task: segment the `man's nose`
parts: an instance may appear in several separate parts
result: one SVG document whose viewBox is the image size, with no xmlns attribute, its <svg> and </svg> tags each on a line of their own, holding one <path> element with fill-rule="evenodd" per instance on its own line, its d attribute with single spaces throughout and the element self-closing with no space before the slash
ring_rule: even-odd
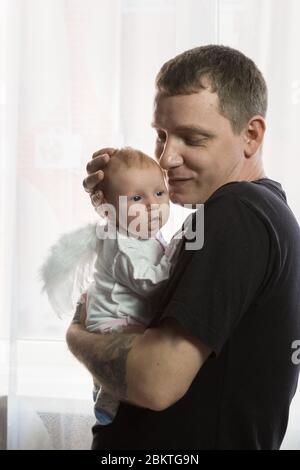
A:
<svg viewBox="0 0 300 470">
<path fill-rule="evenodd" d="M 167 170 L 180 166 L 183 162 L 183 159 L 179 152 L 175 142 L 172 142 L 171 139 L 167 139 L 164 146 L 163 150 L 159 158 L 159 163 L 162 169 Z"/>
</svg>

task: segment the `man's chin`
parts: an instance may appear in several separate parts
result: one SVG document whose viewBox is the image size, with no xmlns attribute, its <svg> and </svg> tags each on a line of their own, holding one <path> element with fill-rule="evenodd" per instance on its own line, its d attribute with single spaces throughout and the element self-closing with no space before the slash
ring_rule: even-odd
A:
<svg viewBox="0 0 300 470">
<path fill-rule="evenodd" d="M 172 203 L 177 205 L 181 205 L 182 206 L 186 204 L 191 204 L 192 197 L 191 196 L 191 195 L 175 192 L 170 192 L 169 196 Z"/>
<path fill-rule="evenodd" d="M 191 206 L 195 206 L 204 202 L 200 196 L 193 194 L 187 194 L 172 192 L 170 192 L 169 195 L 171 202 L 174 204 L 182 206 L 186 205 Z"/>
<path fill-rule="evenodd" d="M 177 193 L 173 192 L 169 192 L 169 197 L 172 203 L 175 204 L 181 204 L 182 196 L 183 195 L 178 195 Z"/>
</svg>

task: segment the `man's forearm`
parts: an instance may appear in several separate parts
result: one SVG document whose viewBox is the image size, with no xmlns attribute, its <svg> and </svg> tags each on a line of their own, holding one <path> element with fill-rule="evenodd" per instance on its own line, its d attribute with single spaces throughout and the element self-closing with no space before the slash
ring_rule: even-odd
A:
<svg viewBox="0 0 300 470">
<path fill-rule="evenodd" d="M 128 384 L 127 358 L 129 353 L 137 339 L 138 333 L 115 333 L 101 334 L 89 333 L 81 326 L 77 324 L 72 324 L 68 330 L 66 339 L 71 352 L 84 364 L 91 373 L 105 388 L 110 393 L 117 399 L 121 401 L 126 401 L 139 406 L 146 406 L 145 399 L 142 395 L 138 393 L 139 387 L 135 388 L 130 385 L 139 380 L 138 374 L 135 375 L 135 371 L 130 371 L 130 380 Z"/>
</svg>

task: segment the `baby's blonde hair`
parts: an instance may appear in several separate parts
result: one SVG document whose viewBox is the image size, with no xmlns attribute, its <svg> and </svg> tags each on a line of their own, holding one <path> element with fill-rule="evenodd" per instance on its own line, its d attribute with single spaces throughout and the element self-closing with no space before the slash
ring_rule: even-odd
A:
<svg viewBox="0 0 300 470">
<path fill-rule="evenodd" d="M 124 148 L 118 149 L 112 154 L 109 162 L 106 167 L 108 169 L 112 166 L 118 166 L 122 164 L 128 168 L 137 167 L 143 167 L 155 165 L 156 166 L 158 165 L 156 161 L 152 158 L 141 151 L 130 147 L 122 147 Z"/>
<path fill-rule="evenodd" d="M 111 155 L 110 159 L 105 168 L 105 174 L 104 179 L 102 185 L 102 189 L 104 196 L 109 192 L 111 179 L 116 171 L 117 171 L 123 166 L 125 171 L 134 168 L 148 168 L 153 166 L 157 167 L 161 170 L 157 162 L 152 158 L 141 151 L 130 147 L 125 147 L 118 149 Z"/>
</svg>

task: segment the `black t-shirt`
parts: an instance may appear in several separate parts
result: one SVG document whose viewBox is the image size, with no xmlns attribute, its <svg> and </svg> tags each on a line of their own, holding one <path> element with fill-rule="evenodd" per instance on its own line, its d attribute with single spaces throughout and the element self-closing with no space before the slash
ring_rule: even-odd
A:
<svg viewBox="0 0 300 470">
<path fill-rule="evenodd" d="M 189 332 L 215 351 L 199 371 L 185 396 L 167 409 L 159 412 L 122 403 L 114 422 L 107 426 L 94 426 L 93 449 L 279 449 L 286 430 L 290 403 L 296 390 L 299 367 L 292 362 L 292 343 L 300 338 L 300 231 L 296 220 L 287 204 L 285 195 L 279 183 L 266 178 L 255 181 L 228 183 L 217 190 L 206 202 L 204 208 L 204 244 L 202 249 L 194 251 L 183 249 L 174 273 L 169 280 L 151 326 L 158 326 L 163 318 L 173 317 Z"/>
</svg>

